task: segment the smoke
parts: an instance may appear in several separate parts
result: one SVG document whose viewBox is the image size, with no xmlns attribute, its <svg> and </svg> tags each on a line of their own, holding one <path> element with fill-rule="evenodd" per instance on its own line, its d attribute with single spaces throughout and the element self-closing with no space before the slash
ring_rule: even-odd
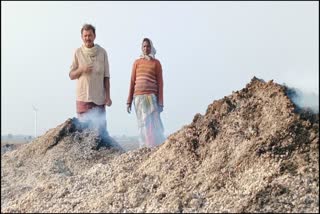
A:
<svg viewBox="0 0 320 214">
<path fill-rule="evenodd" d="M 92 108 L 87 112 L 81 115 L 81 116 L 79 119 L 79 121 L 85 125 L 89 129 L 98 131 L 101 136 L 109 135 L 107 131 L 106 118 L 106 114 L 104 110 L 99 108 Z"/>
<path fill-rule="evenodd" d="M 312 92 L 303 91 L 297 88 L 291 88 L 287 87 L 287 94 L 289 98 L 293 101 L 295 105 L 302 109 L 307 109 L 311 111 L 316 114 L 319 113 L 319 94 Z"/>
<path fill-rule="evenodd" d="M 107 126 L 106 113 L 105 109 L 97 108 L 93 108 L 81 115 L 80 119 L 79 117 L 78 119 L 81 124 L 81 126 L 91 130 L 93 130 L 99 133 L 99 138 L 100 136 L 99 142 L 96 148 L 97 150 L 102 146 L 109 148 L 111 147 L 116 148 L 116 149 L 121 151 L 125 151 L 119 143 L 112 138 L 109 134 L 107 130 Z"/>
</svg>

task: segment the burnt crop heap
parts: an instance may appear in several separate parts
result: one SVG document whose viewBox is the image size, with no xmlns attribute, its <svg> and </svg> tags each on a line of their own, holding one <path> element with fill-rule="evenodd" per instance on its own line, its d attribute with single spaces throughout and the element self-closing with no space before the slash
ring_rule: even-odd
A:
<svg viewBox="0 0 320 214">
<path fill-rule="evenodd" d="M 255 77 L 244 88 L 210 104 L 204 115 L 196 114 L 191 123 L 169 136 L 165 143 L 152 149 L 146 148 L 125 152 L 116 146 L 97 148 L 98 142 L 96 132 L 77 126 L 74 118 L 69 120 L 30 143 L 2 154 L 1 185 L 1 212 L 297 212 L 319 212 L 319 115 L 298 107 L 289 99 L 295 91 L 272 81 L 266 82 Z"/>
</svg>

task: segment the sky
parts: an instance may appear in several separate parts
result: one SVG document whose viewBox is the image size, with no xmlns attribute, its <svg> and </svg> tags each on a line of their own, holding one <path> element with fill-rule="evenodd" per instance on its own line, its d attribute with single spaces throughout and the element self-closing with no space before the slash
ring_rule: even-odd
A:
<svg viewBox="0 0 320 214">
<path fill-rule="evenodd" d="M 157 51 L 156 58 L 160 60 L 163 69 L 164 89 L 164 110 L 161 115 L 166 135 L 172 134 L 191 122 L 196 113 L 204 114 L 209 104 L 245 87 L 254 76 L 268 81 L 273 80 L 278 83 L 298 88 L 308 93 L 315 93 L 319 100 L 319 1 L 297 2 L 291 1 L 273 2 L 236 2 L 232 1 L 222 2 L 209 1 L 147 2 L 114 2 L 110 1 L 100 2 L 9 2 L 1 1 L 1 135 L 14 134 L 35 135 L 35 114 L 31 105 L 37 107 L 37 135 L 42 135 L 64 122 L 69 118 L 76 117 L 76 80 L 70 80 L 68 75 L 74 52 L 82 43 L 80 31 L 83 24 L 90 23 L 96 27 L 96 43 L 107 50 L 110 67 L 110 76 L 112 106 L 106 108 L 108 130 L 111 136 L 138 136 L 137 120 L 134 111 L 129 115 L 126 111 L 126 107 L 132 64 L 140 55 L 142 38 L 147 37 L 151 39 Z"/>
</svg>

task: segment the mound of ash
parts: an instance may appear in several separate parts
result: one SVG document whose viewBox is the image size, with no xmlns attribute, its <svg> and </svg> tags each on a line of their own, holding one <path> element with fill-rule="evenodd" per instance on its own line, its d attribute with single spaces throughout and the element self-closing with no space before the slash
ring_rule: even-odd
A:
<svg viewBox="0 0 320 214">
<path fill-rule="evenodd" d="M 297 212 L 319 212 L 319 115 L 299 108 L 290 100 L 288 88 L 270 81 L 266 82 L 254 77 L 246 87 L 210 104 L 204 115 L 199 114 L 195 115 L 192 122 L 173 134 L 161 145 L 153 149 L 145 148 L 124 153 L 119 150 L 104 147 L 93 149 L 96 136 L 83 132 L 79 135 L 74 128 L 64 128 L 65 124 L 50 131 L 30 144 L 2 155 L 1 186 L 1 212 Z"/>
</svg>

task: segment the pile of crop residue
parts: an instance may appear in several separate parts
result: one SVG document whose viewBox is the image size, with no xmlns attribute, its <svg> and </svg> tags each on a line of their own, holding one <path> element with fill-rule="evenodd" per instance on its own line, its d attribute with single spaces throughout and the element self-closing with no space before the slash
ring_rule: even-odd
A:
<svg viewBox="0 0 320 214">
<path fill-rule="evenodd" d="M 1 143 L 1 155 L 2 155 L 7 152 L 12 151 L 16 149 L 20 146 L 24 144 L 18 143 Z"/>
<path fill-rule="evenodd" d="M 192 123 L 173 134 L 161 145 L 153 149 L 145 148 L 124 153 L 121 149 L 114 149 L 117 147 L 95 149 L 95 136 L 85 132 L 78 133 L 71 128 L 64 128 L 69 121 L 54 129 L 32 142 L 2 156 L 1 185 L 1 212 L 315 212 L 319 212 L 319 114 L 314 114 L 297 108 L 288 96 L 288 88 L 275 83 L 253 78 L 245 88 L 210 104 L 205 115 L 198 114 L 194 116 Z"/>
</svg>

